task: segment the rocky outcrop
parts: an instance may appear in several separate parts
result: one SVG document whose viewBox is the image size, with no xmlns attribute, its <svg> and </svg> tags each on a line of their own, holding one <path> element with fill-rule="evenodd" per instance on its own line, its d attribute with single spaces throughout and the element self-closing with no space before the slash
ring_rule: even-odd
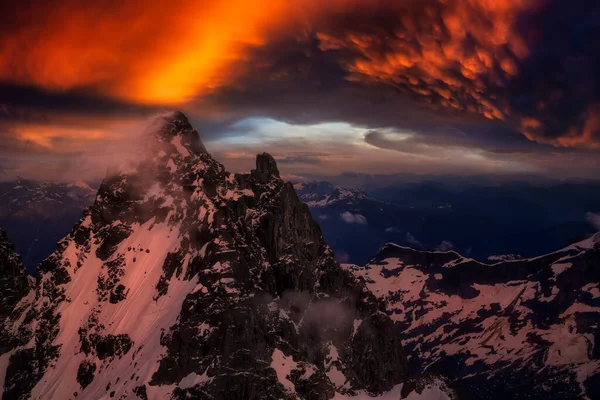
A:
<svg viewBox="0 0 600 400">
<path fill-rule="evenodd" d="M 20 257 L 15 251 L 14 247 L 8 239 L 5 231 L 0 228 L 0 293 L 2 293 L 2 301 L 0 304 L 0 322 L 11 314 L 17 304 L 30 291 L 30 281 Z"/>
<path fill-rule="evenodd" d="M 208 154 L 184 114 L 174 113 L 160 117 L 149 132 L 131 171 L 113 173 L 103 181 L 95 201 L 52 256 L 39 265 L 35 296 L 29 303 L 36 315 L 30 326 L 35 340 L 24 343 L 11 356 L 6 371 L 4 399 L 40 398 L 45 399 L 114 397 L 119 398 L 304 399 L 329 399 L 335 395 L 380 394 L 399 387 L 407 377 L 408 369 L 401 342 L 401 333 L 385 313 L 381 302 L 368 291 L 363 283 L 339 265 L 305 204 L 299 201 L 291 184 L 281 180 L 274 158 L 267 154 L 258 155 L 256 169 L 247 174 L 231 174 Z"/>
<path fill-rule="evenodd" d="M 29 340 L 31 333 L 26 324 L 21 323 L 25 317 L 28 321 L 33 317 L 26 303 L 22 301 L 29 293 L 32 287 L 32 280 L 27 273 L 19 255 L 15 251 L 4 230 L 0 228 L 0 329 L 0 354 L 5 354 L 21 344 L 25 343 Z"/>
</svg>

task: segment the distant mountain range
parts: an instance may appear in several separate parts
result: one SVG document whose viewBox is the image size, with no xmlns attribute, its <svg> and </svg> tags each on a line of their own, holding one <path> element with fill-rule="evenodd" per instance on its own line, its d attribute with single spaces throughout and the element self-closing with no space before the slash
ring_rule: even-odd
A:
<svg viewBox="0 0 600 400">
<path fill-rule="evenodd" d="M 366 266 L 344 265 L 347 269 L 363 279 L 369 290 L 386 303 L 386 311 L 403 332 L 404 345 L 414 370 L 432 373 L 442 372 L 453 379 L 458 392 L 467 398 L 480 399 L 600 399 L 600 233 L 592 237 L 544 256 L 527 259 L 484 264 L 462 256 L 453 251 L 439 252 L 416 250 L 392 244 L 386 244 Z"/>
<path fill-rule="evenodd" d="M 600 185 L 590 182 L 553 183 L 545 186 L 514 182 L 492 185 L 465 183 L 446 184 L 432 181 L 401 184 L 383 187 L 370 185 L 365 190 L 337 187 L 326 181 L 294 183 L 298 196 L 311 208 L 311 212 L 320 224 L 326 239 L 342 262 L 365 264 L 384 243 L 391 242 L 420 249 L 439 250 L 455 249 L 461 253 L 482 261 L 490 257 L 529 257 L 553 251 L 589 236 L 598 230 L 586 218 L 600 210 Z M 41 182 L 19 179 L 15 181 L 0 183 L 0 223 L 10 235 L 28 270 L 33 272 L 37 264 L 54 251 L 56 242 L 66 235 L 77 221 L 83 209 L 94 202 L 95 190 L 83 182 L 69 183 Z"/>
<path fill-rule="evenodd" d="M 600 185 L 593 183 L 573 183 L 544 186 L 515 182 L 486 186 L 467 184 L 448 185 L 437 182 L 410 183 L 386 187 L 372 188 L 366 191 L 336 187 L 331 182 L 301 182 L 294 185 L 301 199 L 308 204 L 313 215 L 320 222 L 325 237 L 343 262 L 365 264 L 384 243 L 391 242 L 420 249 L 439 250 L 455 249 L 463 254 L 482 261 L 490 257 L 529 257 L 550 252 L 590 236 L 600 229 L 587 219 L 600 209 Z"/>
<path fill-rule="evenodd" d="M 69 232 L 79 219 L 84 208 L 92 204 L 97 191 L 83 182 L 66 183 L 46 182 L 39 182 L 22 179 L 8 182 L 0 182 L 0 224 L 9 234 L 18 252 L 22 257 L 28 271 L 33 272 L 37 264 L 43 260 L 56 249 L 56 243 Z"/>
</svg>

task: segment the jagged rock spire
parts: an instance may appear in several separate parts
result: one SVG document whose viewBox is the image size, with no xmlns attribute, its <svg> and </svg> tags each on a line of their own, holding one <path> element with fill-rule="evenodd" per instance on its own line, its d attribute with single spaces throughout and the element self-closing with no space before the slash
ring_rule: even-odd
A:
<svg viewBox="0 0 600 400">
<path fill-rule="evenodd" d="M 272 175 L 280 178 L 280 174 L 276 162 L 273 157 L 269 154 L 265 152 L 262 153 L 257 155 L 256 160 L 256 169 L 257 171 L 266 173 L 268 175 Z"/>
</svg>

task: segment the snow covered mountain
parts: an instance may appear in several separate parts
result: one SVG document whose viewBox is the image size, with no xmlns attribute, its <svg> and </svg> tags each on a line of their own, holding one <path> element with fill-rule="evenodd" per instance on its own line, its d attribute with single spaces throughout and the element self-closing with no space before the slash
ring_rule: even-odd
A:
<svg viewBox="0 0 600 400">
<path fill-rule="evenodd" d="M 36 283 L 31 286 L 16 255 L 8 245 L 0 254 L 2 276 L 0 297 L 11 300 L 2 309 L 2 354 L 0 358 L 0 386 L 4 399 L 182 399 L 189 398 L 232 399 L 399 399 L 449 399 L 453 396 L 444 379 L 433 377 L 410 378 L 399 330 L 385 312 L 381 302 L 357 279 L 339 265 L 304 203 L 300 202 L 291 184 L 281 180 L 274 159 L 266 153 L 257 156 L 256 169 L 246 174 L 230 174 L 207 153 L 199 138 L 184 115 L 177 112 L 160 116 L 139 148 L 138 161 L 128 170 L 106 176 L 92 205 L 52 255 L 38 266 Z"/>
<path fill-rule="evenodd" d="M 365 199 L 369 199 L 376 202 L 377 200 L 370 198 L 363 192 L 357 189 L 351 189 L 340 187 L 334 187 L 330 182 L 319 182 L 297 183 L 293 186 L 297 192 L 300 199 L 310 207 L 326 207 L 337 203 L 341 203 L 347 206 L 354 205 Z"/>
<path fill-rule="evenodd" d="M 387 312 L 403 332 L 404 344 L 411 364 L 425 372 L 443 372 L 454 379 L 458 393 L 468 399 L 600 399 L 600 233 L 592 237 L 556 252 L 541 257 L 484 264 L 461 256 L 455 252 L 436 252 L 420 251 L 391 244 L 385 245 L 376 257 L 365 266 L 345 265 L 348 270 L 361 277 L 372 292 L 386 303 Z"/>
<path fill-rule="evenodd" d="M 82 210 L 93 203 L 96 191 L 83 182 L 64 183 L 44 182 L 37 182 L 19 178 L 10 182 L 0 182 L 0 226 L 4 227 L 9 234 L 18 252 L 22 255 L 24 264 L 33 273 L 37 264 L 44 259 L 56 249 L 56 243 L 68 233 L 81 216 Z"/>
</svg>

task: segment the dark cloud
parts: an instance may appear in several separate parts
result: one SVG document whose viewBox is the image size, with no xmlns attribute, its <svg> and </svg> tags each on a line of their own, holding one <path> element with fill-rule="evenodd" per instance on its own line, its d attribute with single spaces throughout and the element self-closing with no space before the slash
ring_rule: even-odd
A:
<svg viewBox="0 0 600 400">
<path fill-rule="evenodd" d="M 341 121 L 369 130 L 363 141 L 377 148 L 416 156 L 397 167 L 426 168 L 435 159 L 451 168 L 461 161 L 460 172 L 475 168 L 478 163 L 506 162 L 513 171 L 534 164 L 542 171 L 553 171 L 559 163 L 572 162 L 568 170 L 575 174 L 596 170 L 600 127 L 600 2 L 588 0 L 497 0 L 311 1 L 301 4 L 271 0 L 258 9 L 253 1 L 235 0 L 231 8 L 212 0 L 201 6 L 189 0 L 178 0 L 168 6 L 156 1 L 118 5 L 110 0 L 88 4 L 78 0 L 44 2 L 33 0 L 9 3 L 0 18 L 0 164 L 13 166 L 22 161 L 17 157 L 79 157 L 111 135 L 100 131 L 125 132 L 122 127 L 165 106 L 184 109 L 207 142 L 228 136 L 254 135 L 259 127 L 234 124 L 241 119 L 264 117 L 299 125 Z M 325 165 L 336 151 L 310 152 L 315 143 L 304 139 L 284 138 L 274 147 L 282 164 L 299 169 Z M 225 158 L 249 157 L 254 148 L 233 143 Z M 358 151 L 359 143 L 345 144 L 338 151 Z M 206 46 L 206 37 L 216 38 L 215 46 Z M 370 158 L 362 167 L 384 160 Z M 477 156 L 465 164 L 464 158 Z"/>
<path fill-rule="evenodd" d="M 61 92 L 53 92 L 31 86 L 19 86 L 12 84 L 0 84 L 0 121 L 7 122 L 38 122 L 51 123 L 63 116 L 81 115 L 83 117 L 103 117 L 112 118 L 126 116 L 147 116 L 159 110 L 159 108 L 133 104 L 128 103 L 120 100 L 89 93 L 81 89 Z"/>
<path fill-rule="evenodd" d="M 551 2 L 540 12 L 521 21 L 521 29 L 528 30 L 531 43 L 531 54 L 520 63 L 520 74 L 510 82 L 508 98 L 512 108 L 525 118 L 521 126 L 524 133 L 532 140 L 562 146 L 587 145 L 597 146 L 600 142 L 600 82 L 598 72 L 600 68 L 600 3 L 593 0 L 576 0 L 567 2 L 555 0 Z"/>
</svg>

